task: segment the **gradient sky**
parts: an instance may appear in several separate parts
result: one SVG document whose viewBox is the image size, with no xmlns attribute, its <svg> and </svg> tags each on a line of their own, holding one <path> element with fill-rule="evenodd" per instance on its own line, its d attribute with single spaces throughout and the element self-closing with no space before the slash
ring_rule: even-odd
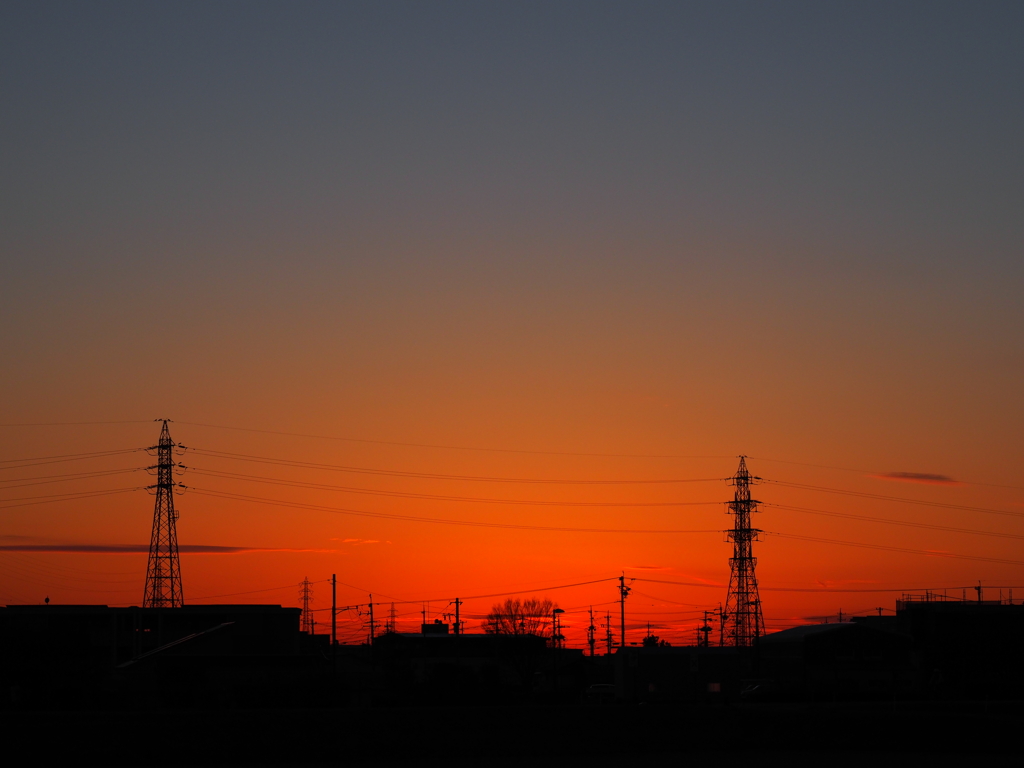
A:
<svg viewBox="0 0 1024 768">
<path fill-rule="evenodd" d="M 1005 561 L 967 560 L 767 536 L 756 552 L 765 588 L 915 588 L 1023 584 L 1024 516 L 1024 301 L 1024 7 L 1019 3 L 587 3 L 4 3 L 0 19 L 0 423 L 129 422 L 133 424 L 0 428 L 0 461 L 153 445 L 159 416 L 173 419 L 172 436 L 191 447 L 297 461 L 429 473 L 566 480 L 727 478 L 741 452 L 765 479 L 973 508 L 923 506 L 764 483 L 757 496 L 772 504 L 1004 534 L 996 537 L 850 520 L 766 506 L 758 522 L 767 531 Z M 408 600 L 520 590 L 626 574 L 678 581 L 727 582 L 729 548 L 720 534 L 586 534 L 443 526 L 186 495 L 179 500 L 181 543 L 288 551 L 183 555 L 186 598 L 267 589 L 338 573 L 354 603 L 370 590 Z M 718 530 L 730 524 L 721 507 L 610 507 L 534 506 L 387 497 L 190 474 L 192 487 L 390 514 L 567 527 Z M 141 486 L 139 473 L 17 488 L 17 479 L 52 474 L 43 466 L 1 470 L 0 546 L 135 545 L 148 542 L 152 499 L 140 492 L 12 508 L 24 496 Z M 724 482 L 628 486 L 522 485 L 356 475 L 185 454 L 189 467 L 392 492 L 567 502 L 725 501 Z M 0 552 L 0 602 L 139 602 L 145 555 Z M 670 614 L 724 601 L 725 589 L 637 583 L 635 625 L 650 619 L 676 642 L 690 635 L 694 615 Z M 778 626 L 810 616 L 893 605 L 894 594 L 764 592 L 765 613 Z M 615 599 L 611 586 L 595 585 L 550 594 L 571 609 Z M 55 465 L 54 473 L 144 466 L 140 453 Z M 369 443 L 211 429 L 199 423 L 384 442 Z M 947 476 L 960 484 L 923 484 L 876 477 L 897 471 Z M 297 588 L 230 598 L 295 603 Z M 399 446 L 392 442 L 555 453 L 520 453 Z"/>
</svg>

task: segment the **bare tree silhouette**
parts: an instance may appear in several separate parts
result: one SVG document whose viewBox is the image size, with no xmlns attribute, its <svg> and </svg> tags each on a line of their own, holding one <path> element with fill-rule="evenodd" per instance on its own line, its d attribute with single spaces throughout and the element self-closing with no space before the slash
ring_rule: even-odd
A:
<svg viewBox="0 0 1024 768">
<path fill-rule="evenodd" d="M 483 625 L 484 631 L 490 634 L 524 635 L 529 634 L 545 636 L 549 633 L 553 610 L 559 606 L 548 599 L 531 598 L 524 600 L 517 598 L 508 598 L 502 603 L 494 604 Z"/>
</svg>

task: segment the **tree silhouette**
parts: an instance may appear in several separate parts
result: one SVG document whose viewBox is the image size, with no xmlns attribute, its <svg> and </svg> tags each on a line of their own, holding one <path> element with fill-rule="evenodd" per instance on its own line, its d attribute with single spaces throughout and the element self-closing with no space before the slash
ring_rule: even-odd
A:
<svg viewBox="0 0 1024 768">
<path fill-rule="evenodd" d="M 483 625 L 484 631 L 490 634 L 524 635 L 530 634 L 543 636 L 547 634 L 553 611 L 558 606 L 549 599 L 540 600 L 534 597 L 524 600 L 518 598 L 508 598 L 502 603 L 494 604 Z"/>
</svg>

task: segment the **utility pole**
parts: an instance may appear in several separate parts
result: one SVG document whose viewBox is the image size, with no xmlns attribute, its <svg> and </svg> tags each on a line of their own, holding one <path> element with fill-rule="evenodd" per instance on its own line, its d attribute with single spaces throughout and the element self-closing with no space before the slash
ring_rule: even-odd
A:
<svg viewBox="0 0 1024 768">
<path fill-rule="evenodd" d="M 462 601 L 457 596 L 454 601 L 455 609 L 454 634 L 458 635 L 461 634 L 460 605 L 461 607 Z"/>
<path fill-rule="evenodd" d="M 336 631 L 337 627 L 336 622 L 337 613 L 336 596 L 336 574 L 332 574 L 331 580 L 332 590 L 331 630 L 331 648 L 332 674 L 336 676 L 337 668 L 337 646 Z"/>
<path fill-rule="evenodd" d="M 613 651 L 614 641 L 614 634 L 612 630 L 611 616 L 610 611 L 606 611 L 606 621 L 604 625 L 606 629 L 605 642 L 606 640 L 606 654 L 611 655 Z"/>
<path fill-rule="evenodd" d="M 596 636 L 596 627 L 594 621 L 594 616 L 593 607 L 591 606 L 589 610 L 589 625 L 587 631 L 587 641 L 589 648 L 589 656 L 594 657 L 595 656 Z"/>
<path fill-rule="evenodd" d="M 564 611 L 563 609 L 555 608 L 552 613 L 552 649 L 558 649 L 562 647 L 561 623 L 560 618 Z"/>
<path fill-rule="evenodd" d="M 393 601 L 391 604 L 388 630 L 392 633 L 397 633 L 397 614 L 395 604 Z"/>
<path fill-rule="evenodd" d="M 730 559 L 731 573 L 726 606 L 732 644 L 738 647 L 751 646 L 765 631 L 755 571 L 756 559 L 752 553 L 752 542 L 758 540 L 759 529 L 751 528 L 751 514 L 757 511 L 758 502 L 751 498 L 750 486 L 761 479 L 750 474 L 745 463 L 745 457 L 741 456 L 736 475 L 729 480 L 735 488 L 734 500 L 728 504 L 729 513 L 734 515 L 734 527 L 727 532 L 728 540 L 734 543 L 734 554 Z"/>
<path fill-rule="evenodd" d="M 186 487 L 174 480 L 175 465 L 174 460 L 175 448 L 185 448 L 171 441 L 168 426 L 169 420 L 163 418 L 158 444 L 146 450 L 156 452 L 157 463 L 147 469 L 156 474 L 157 482 L 147 489 L 155 491 L 155 504 L 143 603 L 144 608 L 177 608 L 183 606 L 183 599 L 176 525 L 178 514 L 174 506 L 174 494 L 177 489 Z"/>
<path fill-rule="evenodd" d="M 625 648 L 625 601 L 631 589 L 625 585 L 624 573 L 619 577 L 620 605 L 620 647 Z"/>
<path fill-rule="evenodd" d="M 372 599 L 372 594 L 370 594 L 369 611 L 370 620 L 369 623 L 369 631 L 370 643 L 372 647 L 375 638 L 374 605 Z"/>
<path fill-rule="evenodd" d="M 709 619 L 713 612 L 705 610 L 703 624 L 698 629 L 698 646 L 709 647 L 709 637 L 712 630 Z"/>
<path fill-rule="evenodd" d="M 311 583 L 306 576 L 301 585 L 302 618 L 301 625 L 301 631 L 311 635 L 314 633 L 314 619 L 312 611 L 312 602 L 313 592 Z"/>
</svg>

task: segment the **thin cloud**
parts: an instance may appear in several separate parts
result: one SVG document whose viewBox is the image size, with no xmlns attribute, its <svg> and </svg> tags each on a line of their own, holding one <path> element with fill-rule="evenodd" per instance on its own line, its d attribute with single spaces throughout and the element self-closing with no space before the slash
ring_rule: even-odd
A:
<svg viewBox="0 0 1024 768">
<path fill-rule="evenodd" d="M 672 569 L 668 566 L 651 566 L 642 565 L 638 566 L 630 566 L 626 569 L 633 570 L 663 571 Z"/>
<path fill-rule="evenodd" d="M 0 545 L 0 552 L 51 553 L 114 554 L 149 554 L 149 545 L 114 545 L 48 544 L 46 545 Z M 254 547 L 242 547 L 207 545 L 179 545 L 179 554 L 237 554 L 257 552 L 329 552 L 333 550 Z"/>
<path fill-rule="evenodd" d="M 906 472 L 891 472 L 887 473 L 869 475 L 876 479 L 891 481 L 936 485 L 949 485 L 958 486 L 965 484 L 947 475 L 928 473 Z"/>
<path fill-rule="evenodd" d="M 369 540 L 357 538 L 332 538 L 331 541 L 338 541 L 344 544 L 355 546 L 381 543 L 380 540 Z"/>
<path fill-rule="evenodd" d="M 831 588 L 855 584 L 875 584 L 879 582 L 874 580 L 858 579 L 842 579 L 830 580 L 816 579 L 815 582 L 817 586 L 825 588 Z"/>
</svg>

